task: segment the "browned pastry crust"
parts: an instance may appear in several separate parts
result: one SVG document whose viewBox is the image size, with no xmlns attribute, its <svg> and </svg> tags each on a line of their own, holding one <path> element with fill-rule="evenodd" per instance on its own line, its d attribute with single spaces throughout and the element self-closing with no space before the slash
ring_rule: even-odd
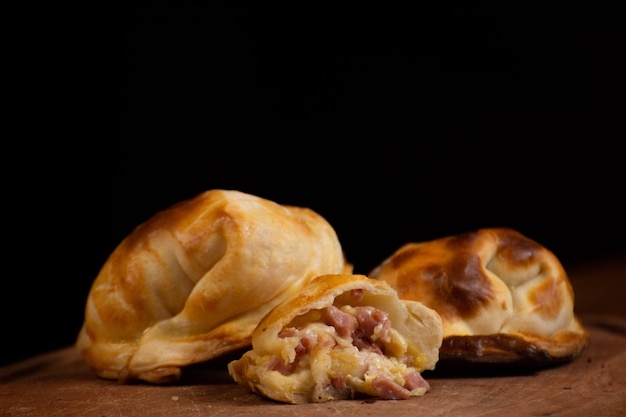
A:
<svg viewBox="0 0 626 417">
<path fill-rule="evenodd" d="M 310 280 L 319 274 L 351 271 L 351 265 L 345 261 L 341 247 L 334 230 L 321 216 L 309 209 L 283 205 L 255 196 L 232 190 L 209 190 L 192 199 L 177 204 L 157 214 L 139 226 L 117 246 L 105 263 L 92 285 L 86 304 L 84 324 L 77 339 L 77 347 L 87 363 L 100 377 L 128 382 L 135 380 L 163 383 L 179 380 L 182 367 L 212 359 L 248 346 L 256 324 L 272 307 L 299 290 Z"/>
<path fill-rule="evenodd" d="M 443 322 L 443 341 L 439 358 L 442 364 L 466 365 L 505 364 L 531 366 L 544 366 L 571 360 L 581 354 L 588 342 L 588 333 L 574 314 L 574 294 L 565 270 L 555 255 L 545 247 L 514 230 L 503 228 L 491 228 L 442 238 L 427 242 L 405 244 L 372 271 L 370 276 L 387 282 L 398 291 L 400 298 L 419 301 L 439 312 Z"/>
</svg>

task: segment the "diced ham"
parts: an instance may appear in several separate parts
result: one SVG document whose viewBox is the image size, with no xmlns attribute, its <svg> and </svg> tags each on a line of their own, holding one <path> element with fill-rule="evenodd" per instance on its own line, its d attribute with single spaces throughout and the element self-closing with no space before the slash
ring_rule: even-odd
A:
<svg viewBox="0 0 626 417">
<path fill-rule="evenodd" d="M 299 359 L 303 356 L 312 348 L 317 344 L 317 336 L 313 333 L 305 332 L 299 341 L 297 346 L 295 348 L 296 357 L 292 363 L 287 363 L 277 356 L 273 356 L 267 365 L 269 370 L 275 370 L 280 372 L 281 374 L 286 375 L 293 373 L 298 363 Z M 279 337 L 283 338 L 296 336 L 298 333 L 295 328 L 287 328 L 279 333 Z"/>
<path fill-rule="evenodd" d="M 336 330 L 340 337 L 346 337 L 352 334 L 352 332 L 356 329 L 358 324 L 357 319 L 353 316 L 340 310 L 340 309 L 333 305 L 332 305 L 324 310 L 323 317 L 325 324 L 333 326 Z"/>
<path fill-rule="evenodd" d="M 312 348 L 317 344 L 317 336 L 313 333 L 306 332 L 302 337 L 299 342 L 295 349 L 296 355 L 296 360 L 305 354 Z"/>
<path fill-rule="evenodd" d="M 268 370 L 277 371 L 286 376 L 292 374 L 295 369 L 297 363 L 295 360 L 293 363 L 289 364 L 277 356 L 272 356 L 267 366 Z"/>
<path fill-rule="evenodd" d="M 410 391 L 397 383 L 386 377 L 382 376 L 376 376 L 372 381 L 372 385 L 374 389 L 378 395 L 381 399 L 390 400 L 402 400 L 410 398 Z"/>
<path fill-rule="evenodd" d="M 416 371 L 412 371 L 405 375 L 405 382 L 404 387 L 411 391 L 418 388 L 423 388 L 430 389 L 428 382 L 422 377 L 420 373 Z"/>
<path fill-rule="evenodd" d="M 336 390 L 342 390 L 346 388 L 347 386 L 347 381 L 345 376 L 339 376 L 341 377 L 331 378 L 331 386 Z"/>
<path fill-rule="evenodd" d="M 383 354 L 384 350 L 384 342 L 388 342 L 392 339 L 389 333 L 390 323 L 387 313 L 379 309 L 368 306 L 355 307 L 356 319 L 359 326 L 352 332 L 353 344 L 360 350 L 369 349 L 379 354 Z"/>
<path fill-rule="evenodd" d="M 390 321 L 387 313 L 374 307 L 368 306 L 359 306 L 354 308 L 355 316 L 345 312 L 333 305 L 331 305 L 323 311 L 323 317 L 324 323 L 334 327 L 340 337 L 352 336 L 353 343 L 359 350 L 370 349 L 380 354 L 383 354 L 383 343 L 391 341 L 391 337 L 389 333 Z M 354 297 L 362 297 L 358 290 L 353 290 Z"/>
<path fill-rule="evenodd" d="M 365 333 L 364 329 L 358 328 L 352 333 L 353 345 L 356 346 L 359 350 L 363 350 L 367 349 L 382 355 L 383 353 L 382 349 L 377 345 L 371 341 L 371 340 Z"/>
<path fill-rule="evenodd" d="M 387 313 L 382 310 L 369 306 L 355 307 L 357 321 L 360 328 L 364 330 L 364 335 L 367 337 L 372 338 L 377 330 L 376 339 L 380 339 L 382 341 L 387 342 L 391 341 L 389 331 L 390 325 L 390 321 Z"/>
</svg>

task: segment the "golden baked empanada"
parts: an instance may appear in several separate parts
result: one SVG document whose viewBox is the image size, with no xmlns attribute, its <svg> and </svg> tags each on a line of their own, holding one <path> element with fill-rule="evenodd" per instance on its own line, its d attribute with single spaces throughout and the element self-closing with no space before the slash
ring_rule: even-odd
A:
<svg viewBox="0 0 626 417">
<path fill-rule="evenodd" d="M 262 319 L 252 336 L 252 349 L 228 364 L 229 374 L 241 385 L 268 398 L 285 403 L 298 404 L 353 398 L 357 396 L 369 396 L 385 399 L 404 399 L 425 394 L 431 388 L 421 375 L 421 371 L 434 369 L 442 339 L 441 319 L 436 312 L 417 302 L 399 300 L 396 293 L 388 284 L 360 275 L 330 274 L 315 278 L 304 289 L 276 307 Z"/>
<path fill-rule="evenodd" d="M 92 285 L 86 304 L 84 324 L 77 338 L 77 347 L 88 365 L 101 377 L 125 382 L 141 380 L 157 383 L 171 382 L 180 378 L 181 367 L 209 360 L 249 345 L 252 332 L 259 321 L 270 309 L 299 290 L 312 278 L 320 274 L 352 271 L 352 266 L 346 261 L 334 229 L 319 215 L 310 209 L 283 205 L 238 191 L 228 190 L 210 190 L 158 213 L 130 233 L 114 250 L 103 266 Z"/>
<path fill-rule="evenodd" d="M 490 228 L 425 242 L 405 244 L 372 271 L 370 277 L 386 282 L 396 289 L 400 298 L 420 301 L 439 313 L 443 322 L 443 339 L 440 355 L 440 363 L 455 366 L 492 363 L 531 366 L 543 366 L 571 360 L 579 355 L 587 345 L 588 333 L 574 314 L 574 294 L 566 273 L 556 256 L 545 247 L 513 230 L 505 228 Z"/>
</svg>

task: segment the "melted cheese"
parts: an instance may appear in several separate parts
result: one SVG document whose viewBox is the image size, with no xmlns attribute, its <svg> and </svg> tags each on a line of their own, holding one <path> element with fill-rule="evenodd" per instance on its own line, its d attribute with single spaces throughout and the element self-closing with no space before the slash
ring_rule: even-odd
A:
<svg viewBox="0 0 626 417">
<path fill-rule="evenodd" d="M 385 356 L 368 349 L 359 350 L 354 344 L 351 336 L 341 337 L 333 327 L 317 321 L 307 324 L 288 337 L 284 337 L 280 357 L 285 363 L 291 364 L 297 359 L 297 366 L 291 374 L 284 375 L 278 371 L 269 371 L 272 376 L 272 385 L 287 387 L 294 392 L 305 394 L 313 392 L 314 396 L 332 396 L 333 391 L 332 384 L 333 379 L 345 378 L 346 389 L 353 393 L 358 392 L 373 396 L 378 396 L 371 382 L 378 376 L 382 376 L 402 386 L 405 384 L 405 375 L 415 370 L 408 365 L 413 359 L 407 353 L 407 340 L 394 329 L 390 328 L 391 341 L 384 344 Z M 315 341 L 305 354 L 297 358 L 296 349 L 304 337 Z M 414 390 L 410 395 L 422 395 L 428 388 L 422 387 Z M 354 308 L 344 305 L 341 310 L 354 316 Z M 375 329 L 374 339 L 377 333 Z"/>
</svg>

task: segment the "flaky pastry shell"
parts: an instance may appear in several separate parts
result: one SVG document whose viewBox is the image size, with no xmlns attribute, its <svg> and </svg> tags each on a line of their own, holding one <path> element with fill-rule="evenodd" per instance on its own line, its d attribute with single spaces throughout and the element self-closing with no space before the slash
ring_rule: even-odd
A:
<svg viewBox="0 0 626 417">
<path fill-rule="evenodd" d="M 443 322 L 443 340 L 440 352 L 440 363 L 454 367 L 489 364 L 540 367 L 567 361 L 579 356 L 588 344 L 588 333 L 574 313 L 574 293 L 563 266 L 552 252 L 540 244 L 509 228 L 487 228 L 426 242 L 405 244 L 372 271 L 370 277 L 386 282 L 396 289 L 400 298 L 422 302 L 439 313 Z"/>
<path fill-rule="evenodd" d="M 86 304 L 84 322 L 75 344 L 87 364 L 101 377 L 126 382 L 142 380 L 154 383 L 174 382 L 180 378 L 182 367 L 212 359 L 248 346 L 254 329 L 262 317 L 273 307 L 299 290 L 314 277 L 321 274 L 351 271 L 352 266 L 346 262 L 335 231 L 325 219 L 310 209 L 284 205 L 235 190 L 209 190 L 189 200 L 181 202 L 155 215 L 130 233 L 112 252 L 92 284 Z"/>
</svg>

